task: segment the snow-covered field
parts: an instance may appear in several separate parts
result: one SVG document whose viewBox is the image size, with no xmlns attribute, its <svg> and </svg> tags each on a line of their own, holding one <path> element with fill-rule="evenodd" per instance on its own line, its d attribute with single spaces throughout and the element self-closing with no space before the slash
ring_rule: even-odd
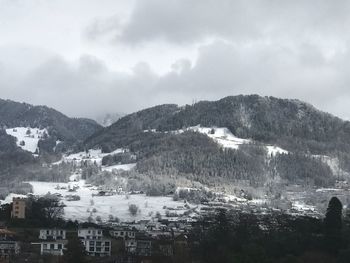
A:
<svg viewBox="0 0 350 263">
<path fill-rule="evenodd" d="M 81 152 L 65 155 L 63 156 L 61 160 L 55 163 L 52 164 L 56 165 L 62 162 L 74 162 L 79 165 L 82 161 L 86 161 L 91 163 L 95 163 L 100 166 L 101 166 L 103 171 L 108 171 L 110 172 L 116 169 L 127 171 L 135 167 L 136 163 L 123 164 L 110 166 L 102 166 L 102 159 L 106 156 L 121 153 L 128 151 L 127 149 L 118 149 L 110 153 L 104 153 L 99 149 L 91 149 L 85 152 Z"/>
<path fill-rule="evenodd" d="M 110 153 L 104 153 L 99 149 L 90 149 L 90 150 L 67 155 L 64 155 L 61 161 L 60 162 L 64 161 L 69 162 L 76 162 L 78 163 L 82 161 L 86 161 L 95 162 L 100 165 L 101 165 L 103 157 L 108 156 L 106 155 L 111 155 L 119 153 L 126 151 L 125 149 L 118 149 Z"/>
<path fill-rule="evenodd" d="M 82 180 L 77 182 L 65 183 L 39 182 L 29 182 L 33 187 L 33 194 L 41 196 L 46 194 L 49 192 L 52 194 L 60 194 L 63 196 L 62 200 L 66 206 L 64 209 L 65 211 L 65 218 L 75 220 L 86 221 L 90 215 L 95 220 L 98 215 L 104 221 L 108 220 L 110 215 L 117 217 L 122 221 L 136 221 L 144 219 L 151 219 L 158 211 L 161 215 L 165 215 L 166 211 L 164 207 L 173 208 L 180 208 L 175 212 L 182 214 L 186 209 L 183 207 L 185 202 L 173 201 L 172 197 L 149 197 L 143 194 L 128 195 L 96 196 L 99 192 L 96 188 L 85 184 L 85 181 Z M 136 204 L 139 208 L 139 212 L 136 216 L 132 216 L 129 211 L 129 204 Z M 78 201 L 66 201 L 64 197 L 67 195 L 78 195 L 81 199 Z M 68 192 L 68 188 L 73 188 L 74 186 L 78 187 L 75 192 Z"/>
<path fill-rule="evenodd" d="M 16 127 L 14 128 L 6 129 L 6 133 L 16 138 L 17 140 L 17 145 L 22 148 L 22 149 L 30 152 L 35 153 L 38 148 L 38 143 L 40 139 L 42 139 L 45 133 L 48 135 L 48 133 L 46 129 L 33 128 L 21 127 Z"/>
<path fill-rule="evenodd" d="M 123 164 L 110 166 L 102 166 L 102 161 L 103 157 L 120 153 L 126 152 L 129 150 L 125 149 L 117 149 L 114 151 L 110 153 L 104 153 L 99 149 L 90 149 L 90 150 L 82 152 L 75 153 L 67 155 L 64 155 L 61 160 L 55 163 L 53 163 L 53 165 L 57 165 L 61 163 L 62 162 L 74 162 L 79 165 L 82 161 L 86 161 L 91 163 L 95 163 L 100 166 L 101 166 L 103 171 L 107 171 L 111 172 L 114 170 L 122 170 L 126 171 L 130 170 L 136 166 L 136 163 Z"/>
</svg>

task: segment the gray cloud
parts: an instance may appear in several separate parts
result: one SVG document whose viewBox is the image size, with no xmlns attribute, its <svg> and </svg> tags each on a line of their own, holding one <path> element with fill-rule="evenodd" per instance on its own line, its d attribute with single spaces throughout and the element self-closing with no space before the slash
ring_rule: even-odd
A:
<svg viewBox="0 0 350 263">
<path fill-rule="evenodd" d="M 127 19 L 104 8 L 102 16 L 92 18 L 87 14 L 83 21 L 92 21 L 86 28 L 79 28 L 86 37 L 77 42 L 76 34 L 58 35 L 67 40 L 63 46 L 70 46 L 70 39 L 74 45 L 74 52 L 64 48 L 48 52 L 45 45 L 33 48 L 16 46 L 0 47 L 0 97 L 51 106 L 71 116 L 93 117 L 108 112 L 130 112 L 161 103 L 191 103 L 193 99 L 218 99 L 224 96 L 253 93 L 288 98 L 297 98 L 314 104 L 321 109 L 349 119 L 350 107 L 346 104 L 350 97 L 348 68 L 350 59 L 349 45 L 350 3 L 344 0 L 312 0 L 308 1 L 296 0 L 279 1 L 275 0 L 220 0 L 168 0 L 137 0 Z M 158 71 L 153 66 L 158 63 L 163 66 L 163 55 L 174 64 L 167 70 Z M 137 64 L 130 68 L 118 71 L 111 65 L 118 65 L 118 60 L 127 65 Z M 72 10 L 69 23 L 63 25 L 69 29 L 74 16 Z M 91 11 L 98 7 L 98 2 L 92 1 Z M 189 55 L 192 51 L 197 54 L 195 59 Z M 60 18 L 55 18 L 53 23 L 57 26 Z M 5 29 L 10 39 L 13 32 Z M 7 26 L 0 23 L 0 31 Z M 112 7 L 114 1 L 108 1 Z M 20 22 L 17 28 L 23 28 Z"/>
<path fill-rule="evenodd" d="M 316 41 L 325 37 L 332 41 L 334 37 L 336 40 L 343 39 L 350 22 L 348 14 L 350 10 L 350 2 L 343 0 L 330 1 L 326 0 L 313 0 L 309 1 L 295 0 L 280 1 L 274 0 L 254 0 L 250 1 L 240 0 L 195 0 L 191 1 L 183 0 L 151 0 L 145 1 L 139 0 L 128 20 L 123 23 L 114 16 L 110 18 L 97 20 L 91 25 L 89 33 L 90 37 L 95 37 L 111 33 L 118 40 L 131 44 L 135 44 L 146 41 L 163 40 L 178 44 L 202 41 L 208 38 L 217 37 L 237 41 L 287 39 L 292 39 L 297 42 L 300 38 L 311 41 Z"/>
<path fill-rule="evenodd" d="M 158 92 L 169 93 L 185 94 L 189 97 L 200 99 L 217 99 L 225 96 L 239 94 L 258 94 L 262 95 L 292 98 L 298 98 L 311 103 L 322 109 L 349 119 L 349 107 L 345 104 L 339 105 L 339 101 L 344 101 L 344 98 L 350 97 L 350 91 L 346 85 L 350 80 L 347 73 L 349 53 L 340 53 L 331 59 L 326 59 L 322 53 L 315 47 L 307 45 L 300 46 L 297 50 L 261 44 L 243 48 L 237 45 L 221 42 L 216 42 L 210 45 L 202 47 L 198 59 L 193 67 L 189 68 L 185 66 L 181 73 L 174 71 L 161 77 L 157 85 Z"/>
<path fill-rule="evenodd" d="M 164 75 L 158 75 L 151 69 L 147 63 L 139 63 L 133 68 L 131 73 L 123 73 L 110 70 L 102 61 L 92 56 L 83 56 L 75 63 L 69 62 L 58 56 L 54 56 L 25 74 L 19 78 L 12 71 L 0 70 L 0 77 L 1 93 L 18 100 L 22 100 L 37 104 L 46 104 L 56 108 L 72 116 L 84 116 L 93 117 L 99 114 L 110 112 L 130 112 L 161 103 L 177 103 L 181 104 L 190 103 L 194 99 L 218 99 L 224 96 L 240 94 L 251 94 L 270 95 L 279 97 L 298 98 L 314 104 L 324 110 L 330 111 L 335 114 L 348 118 L 349 107 L 345 102 L 350 96 L 350 90 L 346 87 L 350 80 L 346 70 L 349 66 L 350 53 L 339 53 L 328 60 L 315 46 L 303 45 L 296 50 L 262 44 L 245 47 L 221 41 L 217 42 L 201 47 L 198 58 L 194 64 L 185 59 L 177 61 L 170 72 Z"/>
</svg>

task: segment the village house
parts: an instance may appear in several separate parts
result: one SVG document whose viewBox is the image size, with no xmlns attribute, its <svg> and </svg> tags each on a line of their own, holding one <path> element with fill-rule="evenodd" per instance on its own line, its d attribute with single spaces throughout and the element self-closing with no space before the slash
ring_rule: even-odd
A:
<svg viewBox="0 0 350 263">
<path fill-rule="evenodd" d="M 111 254 L 111 240 L 106 238 L 104 238 L 102 229 L 89 228 L 85 228 L 87 229 L 79 229 L 78 232 L 78 236 L 81 241 L 83 244 L 86 251 L 89 256 L 99 256 L 101 257 L 106 256 L 110 256 Z"/>
<path fill-rule="evenodd" d="M 15 239 L 15 233 L 10 231 L 6 229 L 0 229 L 0 259 L 8 259 L 10 256 L 19 254 L 20 250 L 20 246 L 18 242 Z"/>
<path fill-rule="evenodd" d="M 114 229 L 109 232 L 112 237 L 117 238 L 121 238 L 125 240 L 126 238 L 133 239 L 135 238 L 136 230 L 134 228 L 126 227 L 122 227 L 122 226 Z"/>
<path fill-rule="evenodd" d="M 66 230 L 58 229 L 42 229 L 40 230 L 39 239 L 44 240 L 65 240 L 66 238 Z"/>
<path fill-rule="evenodd" d="M 25 219 L 26 215 L 25 210 L 26 212 L 26 202 L 27 200 L 25 198 L 15 197 L 14 196 L 12 206 L 11 217 L 17 219 Z"/>
<path fill-rule="evenodd" d="M 41 255 L 45 254 L 49 254 L 58 256 L 62 256 L 66 245 L 67 244 L 66 235 L 66 231 L 61 229 L 42 229 L 40 230 L 39 239 L 44 241 L 40 242 L 40 249 Z"/>
</svg>

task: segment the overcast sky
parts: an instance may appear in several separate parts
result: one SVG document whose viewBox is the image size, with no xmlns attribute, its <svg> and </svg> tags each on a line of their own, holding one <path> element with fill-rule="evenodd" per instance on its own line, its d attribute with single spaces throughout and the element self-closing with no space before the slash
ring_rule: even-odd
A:
<svg viewBox="0 0 350 263">
<path fill-rule="evenodd" d="M 214 100 L 228 95 L 247 94 L 256 94 L 299 99 L 312 103 L 317 107 L 346 119 L 350 119 L 350 1 L 342 0 L 180 0 L 0 0 L 0 97 L 37 104 L 44 104 L 57 109 L 70 116 L 94 117 L 103 113 L 130 112 L 158 104 L 171 102 L 181 104 L 190 103 L 194 100 Z"/>
</svg>

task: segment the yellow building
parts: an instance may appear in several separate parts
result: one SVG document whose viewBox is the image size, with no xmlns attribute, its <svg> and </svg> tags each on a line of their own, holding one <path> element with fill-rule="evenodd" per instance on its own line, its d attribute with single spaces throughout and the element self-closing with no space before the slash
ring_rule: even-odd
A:
<svg viewBox="0 0 350 263">
<path fill-rule="evenodd" d="M 25 219 L 26 201 L 26 199 L 24 198 L 14 197 L 13 199 L 11 215 L 12 218 L 23 219 Z"/>
</svg>

